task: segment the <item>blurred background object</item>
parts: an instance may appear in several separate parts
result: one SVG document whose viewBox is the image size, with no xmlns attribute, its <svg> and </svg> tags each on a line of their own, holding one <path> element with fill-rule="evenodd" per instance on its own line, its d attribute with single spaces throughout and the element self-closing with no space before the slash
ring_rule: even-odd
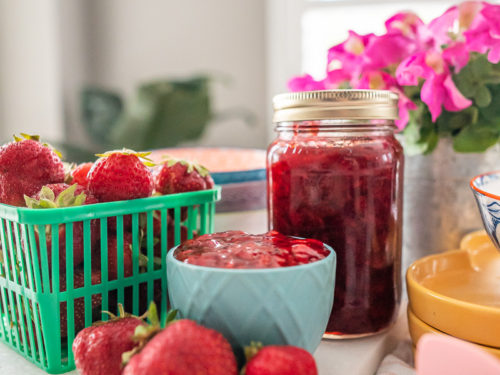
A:
<svg viewBox="0 0 500 375">
<path fill-rule="evenodd" d="M 217 146 L 226 145 L 263 148 L 267 145 L 265 111 L 265 1 L 224 0 L 198 1 L 146 0 L 138 2 L 133 0 L 0 0 L 0 140 L 8 140 L 14 132 L 24 131 L 41 134 L 47 140 L 63 144 L 62 151 L 87 150 L 92 153 L 103 145 L 113 146 L 122 143 L 139 148 L 167 146 L 178 144 Z"/>
<path fill-rule="evenodd" d="M 345 39 L 348 29 L 356 29 L 359 33 L 383 31 L 383 20 L 398 11 L 411 9 L 427 21 L 456 2 L 448 0 L 395 1 L 391 0 L 181 0 L 14 0 L 0 0 L 0 140 L 6 140 L 21 130 L 39 134 L 58 145 L 66 155 L 78 161 L 103 148 L 122 144 L 139 148 L 182 146 L 220 146 L 265 148 L 272 137 L 270 97 L 285 90 L 289 78 L 302 72 L 322 75 L 327 48 Z"/>
</svg>

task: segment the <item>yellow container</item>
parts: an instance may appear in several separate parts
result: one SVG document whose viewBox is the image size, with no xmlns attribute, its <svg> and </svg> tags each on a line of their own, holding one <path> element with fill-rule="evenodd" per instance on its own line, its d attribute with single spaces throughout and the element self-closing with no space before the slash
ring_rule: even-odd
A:
<svg viewBox="0 0 500 375">
<path fill-rule="evenodd" d="M 425 257 L 418 260 L 409 267 L 406 276 L 409 301 L 410 308 L 418 318 L 430 326 L 455 337 L 479 344 L 500 348 L 500 253 L 490 241 L 485 233 L 481 234 L 476 233 L 462 241 L 463 249 Z"/>
<path fill-rule="evenodd" d="M 425 323 L 421 320 L 408 308 L 407 312 L 408 314 L 408 323 L 410 334 L 413 344 L 414 351 L 417 344 L 421 337 L 422 336 L 427 333 L 447 335 L 443 332 L 439 331 Z M 500 359 L 500 348 L 495 348 L 483 345 L 475 344 L 475 345 Z"/>
</svg>

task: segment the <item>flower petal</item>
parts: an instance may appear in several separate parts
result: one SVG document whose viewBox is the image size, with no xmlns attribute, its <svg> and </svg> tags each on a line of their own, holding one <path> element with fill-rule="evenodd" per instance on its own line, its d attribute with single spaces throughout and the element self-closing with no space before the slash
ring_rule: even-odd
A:
<svg viewBox="0 0 500 375">
<path fill-rule="evenodd" d="M 458 73 L 469 61 L 469 52 L 465 42 L 453 42 L 450 46 L 443 50 L 443 59 L 449 64 L 454 67 L 454 73 Z"/>
<path fill-rule="evenodd" d="M 472 105 L 472 101 L 464 97 L 455 85 L 452 79 L 451 75 L 447 75 L 443 82 L 443 86 L 445 90 L 446 94 L 444 95 L 444 99 L 443 103 L 446 110 L 451 111 L 460 111 Z"/>
<path fill-rule="evenodd" d="M 321 90 L 325 89 L 324 81 L 318 81 L 314 80 L 312 76 L 306 74 L 306 75 L 295 77 L 288 81 L 288 87 L 291 92 L 303 91 Z"/>
<path fill-rule="evenodd" d="M 445 94 L 445 91 L 439 76 L 434 75 L 426 80 L 422 86 L 421 94 L 421 98 L 423 102 L 427 104 L 432 117 L 432 121 L 435 122 L 440 115 L 442 111 L 442 105 Z"/>
</svg>

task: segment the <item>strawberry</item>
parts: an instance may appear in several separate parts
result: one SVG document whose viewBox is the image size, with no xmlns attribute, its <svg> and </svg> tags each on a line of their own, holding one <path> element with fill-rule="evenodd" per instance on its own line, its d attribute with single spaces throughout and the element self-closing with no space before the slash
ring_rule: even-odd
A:
<svg viewBox="0 0 500 375">
<path fill-rule="evenodd" d="M 84 297 L 74 299 L 74 329 L 75 333 L 81 331 L 85 326 L 85 306 Z M 60 306 L 60 315 L 61 337 L 67 337 L 67 302 L 62 302 Z M 95 320 L 100 315 L 100 311 L 102 300 L 101 294 L 93 294 L 91 298 L 92 316 L 92 320 Z M 74 282 L 74 289 L 80 288 L 84 287 L 84 271 L 79 268 L 74 270 L 73 278 Z M 101 277 L 99 272 L 92 271 L 89 284 L 95 285 L 101 283 Z M 66 291 L 66 287 L 67 283 L 66 274 L 62 273 L 60 277 L 60 292 Z"/>
<path fill-rule="evenodd" d="M 82 187 L 75 184 L 70 186 L 64 183 L 50 184 L 45 186 L 32 197 L 25 196 L 26 205 L 30 208 L 42 209 L 47 208 L 54 208 L 78 206 L 84 204 L 88 204 L 97 203 L 97 199 Z M 75 267 L 82 263 L 84 255 L 84 231 L 82 222 L 74 222 L 73 227 L 73 264 Z M 59 246 L 59 257 L 61 270 L 64 270 L 66 266 L 66 257 L 67 253 L 66 244 L 66 225 L 60 225 L 58 230 Z M 97 242 L 99 238 L 99 229 L 96 221 L 91 221 L 91 246 Z M 52 236 L 49 231 L 46 235 L 46 246 L 49 266 L 51 266 L 52 240 Z M 39 234 L 37 233 L 38 252 L 40 248 L 39 243 Z"/>
<path fill-rule="evenodd" d="M 119 304 L 120 315 L 117 317 L 111 314 L 112 318 L 109 322 L 100 322 L 79 332 L 74 341 L 72 347 L 74 355 L 76 368 L 81 375 L 120 375 L 122 372 L 122 353 L 132 350 L 136 345 L 133 339 L 134 332 L 137 327 L 144 324 L 141 318 L 124 313 L 123 307 Z"/>
<path fill-rule="evenodd" d="M 24 206 L 24 195 L 31 196 L 37 193 L 43 185 L 55 183 L 63 182 L 65 177 L 64 166 L 59 154 L 47 145 L 39 142 L 39 137 L 22 134 L 23 138 L 14 137 L 15 141 L 2 146 L 0 149 L 0 202 L 3 203 L 18 206 Z"/>
<path fill-rule="evenodd" d="M 99 201 L 103 202 L 125 200 L 148 197 L 152 195 L 153 189 L 153 177 L 150 170 L 141 159 L 146 159 L 146 163 L 150 164 L 146 158 L 149 153 L 137 153 L 134 151 L 124 149 L 120 151 L 111 151 L 104 154 L 98 154 L 99 158 L 88 173 L 88 188 L 92 194 L 94 194 Z"/>
<path fill-rule="evenodd" d="M 229 343 L 219 332 L 202 326 L 191 320 L 184 319 L 172 322 L 154 336 L 137 354 L 133 355 L 123 371 L 123 375 L 154 375 L 159 374 L 182 375 L 237 375 L 238 371 L 235 357 Z"/>
<path fill-rule="evenodd" d="M 183 160 L 180 160 L 171 158 L 166 160 L 163 164 L 155 169 L 154 173 L 155 191 L 161 194 L 169 194 L 203 190 L 213 187 L 213 181 L 210 177 L 208 180 L 209 173 L 206 168 L 198 164 Z M 207 186 L 207 180 L 210 185 L 212 186 Z"/>
<path fill-rule="evenodd" d="M 293 346 L 267 346 L 262 349 L 260 344 L 253 343 L 250 347 L 245 347 L 245 353 L 248 359 L 244 372 L 245 375 L 318 375 L 317 367 L 313 356 L 308 352 L 301 348 Z"/>
<path fill-rule="evenodd" d="M 116 280 L 117 278 L 118 272 L 117 268 L 118 264 L 117 257 L 117 251 L 123 252 L 123 266 L 124 270 L 123 273 L 124 277 L 128 277 L 132 275 L 133 271 L 132 252 L 132 234 L 124 231 L 123 236 L 123 248 L 117 250 L 117 239 L 116 235 L 112 233 L 108 233 L 107 249 L 108 267 L 108 280 Z M 99 253 L 94 254 L 94 259 L 97 259 L 96 266 L 93 268 L 95 271 L 100 270 L 100 262 L 101 258 Z"/>
<path fill-rule="evenodd" d="M 86 162 L 88 163 L 84 163 L 80 164 L 73 169 L 71 170 L 70 174 L 72 178 L 72 182 L 84 187 L 87 187 L 88 183 L 88 178 L 87 180 L 88 173 L 94 164 L 91 162 Z"/>
<path fill-rule="evenodd" d="M 154 257 L 161 257 L 161 219 L 160 215 L 154 215 L 153 220 L 153 235 L 155 239 L 154 252 Z M 167 251 L 174 247 L 176 245 L 175 240 L 175 225 L 169 214 L 167 217 Z M 188 236 L 188 228 L 184 225 L 180 224 L 180 241 L 181 243 L 187 240 Z"/>
</svg>

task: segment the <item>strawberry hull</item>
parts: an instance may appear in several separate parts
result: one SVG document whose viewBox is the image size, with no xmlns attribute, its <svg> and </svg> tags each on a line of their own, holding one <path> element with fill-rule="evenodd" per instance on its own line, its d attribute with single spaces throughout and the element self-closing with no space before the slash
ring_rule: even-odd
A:
<svg viewBox="0 0 500 375">
<path fill-rule="evenodd" d="M 71 349 L 72 342 L 80 329 L 90 326 L 95 320 L 107 320 L 108 316 L 100 311 L 105 310 L 116 313 L 117 302 L 126 305 L 131 313 L 138 314 L 153 298 L 157 302 L 161 315 L 165 315 L 167 303 L 166 265 L 164 261 L 168 248 L 180 243 L 182 224 L 189 228 L 188 233 L 209 233 L 213 231 L 213 218 L 215 211 L 215 203 L 220 197 L 220 187 L 211 190 L 73 207 L 38 210 L 16 207 L 0 204 L 0 340 L 39 367 L 49 373 L 63 373 L 74 369 L 74 361 Z M 76 223 L 82 227 L 82 262 L 74 267 L 76 251 L 80 251 L 74 244 Z M 155 241 L 155 234 L 153 230 L 154 213 L 164 225 L 159 226 L 159 242 Z M 184 224 L 180 219 L 180 210 L 187 206 L 188 218 Z M 142 220 L 152 224 L 145 231 L 141 226 Z M 127 229 L 125 219 L 130 216 L 131 227 Z M 59 234 L 59 228 L 64 228 L 64 242 Z M 172 218 L 168 218 L 169 210 L 178 213 Z M 172 226 L 174 234 L 168 230 L 167 222 Z M 132 254 L 124 255 L 123 247 Z M 66 230 L 70 222 L 74 230 Z M 64 262 L 59 260 L 64 252 Z M 162 255 L 155 260 L 155 253 Z M 108 237 L 117 237 L 109 242 Z"/>
</svg>

